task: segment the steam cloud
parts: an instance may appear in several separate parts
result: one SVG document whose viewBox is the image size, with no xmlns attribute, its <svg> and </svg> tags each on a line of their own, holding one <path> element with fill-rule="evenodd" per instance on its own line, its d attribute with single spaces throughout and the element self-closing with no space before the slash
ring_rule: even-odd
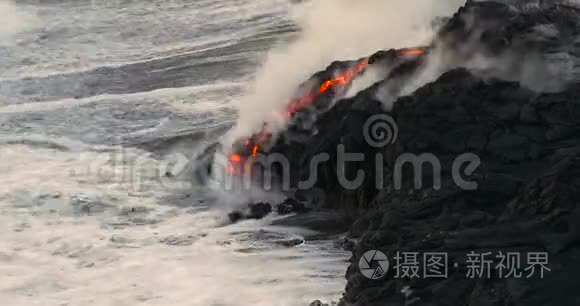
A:
<svg viewBox="0 0 580 306">
<path fill-rule="evenodd" d="M 539 92 L 550 92 L 559 91 L 570 84 L 579 80 L 580 72 L 577 68 L 579 59 L 564 50 L 555 50 L 543 52 L 528 50 L 524 53 L 517 46 L 507 48 L 498 54 L 490 55 L 485 52 L 486 48 L 479 39 L 480 31 L 471 31 L 474 33 L 458 46 L 450 47 L 445 44 L 438 44 L 438 48 L 432 51 L 427 60 L 427 65 L 402 88 L 398 96 L 411 94 L 420 87 L 435 80 L 443 73 L 454 68 L 463 67 L 485 80 L 493 78 L 508 81 L 518 82 L 523 86 L 531 90 Z M 559 35 L 558 29 L 553 24 L 544 24 L 533 29 L 528 35 L 526 39 L 540 42 L 553 39 Z M 376 98 L 382 101 L 390 109 L 397 97 L 393 97 L 391 93 L 386 90 L 379 90 Z M 514 5 L 513 9 L 518 10 L 537 9 L 538 5 L 534 8 L 524 1 L 514 0 L 513 3 L 524 3 L 522 7 Z M 569 6 L 577 3 L 563 0 Z M 471 24 L 469 27 L 477 28 L 479 26 Z M 470 24 L 470 20 L 465 20 L 466 24 Z"/>
<path fill-rule="evenodd" d="M 287 103 L 297 87 L 315 72 L 322 69 L 334 60 L 356 59 L 367 56 L 379 50 L 421 45 L 429 42 L 433 35 L 432 21 L 437 17 L 452 15 L 466 0 L 391 0 L 387 1 L 381 0 L 319 0 L 302 4 L 291 13 L 301 30 L 298 38 L 290 44 L 271 51 L 267 56 L 252 85 L 251 93 L 240 101 L 238 127 L 231 133 L 232 138 L 242 135 L 247 135 L 259 128 L 264 119 Z"/>
<path fill-rule="evenodd" d="M 0 0 L 0 44 L 6 43 L 6 39 L 11 37 L 12 35 L 24 30 L 30 26 L 34 21 L 34 17 L 18 8 L 13 1 L 9 0 Z"/>
</svg>

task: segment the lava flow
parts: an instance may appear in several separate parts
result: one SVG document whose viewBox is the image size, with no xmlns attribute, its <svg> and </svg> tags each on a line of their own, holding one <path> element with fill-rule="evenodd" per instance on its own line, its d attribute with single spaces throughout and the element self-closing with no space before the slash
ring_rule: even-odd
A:
<svg viewBox="0 0 580 306">
<path fill-rule="evenodd" d="M 355 77 L 362 73 L 370 64 L 368 58 L 364 58 L 354 66 L 344 71 L 334 78 L 325 81 L 317 88 L 290 102 L 281 114 L 284 118 L 289 119 L 293 117 L 297 112 L 314 103 L 322 96 L 326 93 L 336 91 L 336 89 L 349 85 Z M 236 142 L 234 150 L 229 156 L 229 165 L 227 169 L 230 174 L 238 174 L 243 172 L 240 166 L 247 160 L 258 155 L 262 145 L 271 138 L 273 131 L 266 123 L 263 128 L 257 133 L 248 138 L 245 138 Z M 409 49 L 402 49 L 394 51 L 395 57 L 403 57 L 408 56 L 417 57 L 426 54 L 426 48 L 411 48 Z"/>
<path fill-rule="evenodd" d="M 367 59 L 363 59 L 358 64 L 342 73 L 336 77 L 323 82 L 320 87 L 302 96 L 288 104 L 285 110 L 282 114 L 285 118 L 290 118 L 299 111 L 307 106 L 312 104 L 326 93 L 337 87 L 349 85 L 353 78 L 362 72 L 369 64 Z M 261 131 L 249 138 L 244 139 L 238 142 L 244 149 L 243 151 L 248 152 L 250 156 L 255 156 L 258 154 L 261 145 L 270 139 L 272 132 L 268 125 L 264 125 Z M 240 153 L 232 153 L 229 158 L 229 161 L 234 164 L 242 163 L 244 159 Z"/>
</svg>

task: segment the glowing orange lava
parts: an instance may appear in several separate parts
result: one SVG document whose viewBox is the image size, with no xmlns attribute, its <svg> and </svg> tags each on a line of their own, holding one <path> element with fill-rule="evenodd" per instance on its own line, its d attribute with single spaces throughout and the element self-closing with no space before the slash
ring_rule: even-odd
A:
<svg viewBox="0 0 580 306">
<path fill-rule="evenodd" d="M 351 83 L 354 78 L 366 69 L 369 65 L 369 61 L 365 58 L 360 61 L 354 66 L 344 71 L 336 77 L 325 81 L 317 88 L 290 102 L 282 114 L 287 120 L 307 106 L 312 104 L 326 93 L 334 89 L 346 86 Z M 256 157 L 258 155 L 261 145 L 267 142 L 271 137 L 273 133 L 271 128 L 266 123 L 261 130 L 249 138 L 243 139 L 240 143 L 246 148 L 246 152 L 249 152 L 250 158 Z M 420 56 L 426 53 L 425 48 L 414 48 L 412 49 L 402 49 L 397 51 L 398 56 Z M 229 158 L 230 162 L 234 164 L 241 164 L 245 159 L 238 153 L 232 153 Z M 235 170 L 230 163 L 228 170 L 231 174 L 235 174 Z"/>
<path fill-rule="evenodd" d="M 252 156 L 256 156 L 258 154 L 259 148 L 259 144 L 257 144 L 253 146 L 252 151 Z"/>
<path fill-rule="evenodd" d="M 404 56 L 412 55 L 413 56 L 420 56 L 425 54 L 427 52 L 423 49 L 418 48 L 416 49 L 407 49 L 401 50 L 399 51 L 399 55 Z"/>
<path fill-rule="evenodd" d="M 369 64 L 367 59 L 362 59 L 358 64 L 351 68 L 345 71 L 336 77 L 332 79 L 326 81 L 322 83 L 318 89 L 307 94 L 290 103 L 287 107 L 285 114 L 287 118 L 292 117 L 296 112 L 313 103 L 322 95 L 334 88 L 340 86 L 344 86 L 349 84 L 355 76 L 362 72 Z"/>
<path fill-rule="evenodd" d="M 238 154 L 232 154 L 229 159 L 231 162 L 238 163 L 242 161 L 242 157 Z"/>
<path fill-rule="evenodd" d="M 369 65 L 367 59 L 363 59 L 358 64 L 353 67 L 348 69 L 336 77 L 322 83 L 319 88 L 308 93 L 289 103 L 283 115 L 287 118 L 291 118 L 296 112 L 313 103 L 323 95 L 336 87 L 348 85 L 356 75 L 360 73 Z M 261 131 L 252 137 L 245 139 L 241 142 L 244 146 L 251 149 L 251 156 L 257 156 L 261 145 L 270 139 L 272 132 L 265 124 Z M 229 160 L 233 163 L 238 163 L 242 162 L 242 156 L 237 153 L 230 155 Z"/>
</svg>

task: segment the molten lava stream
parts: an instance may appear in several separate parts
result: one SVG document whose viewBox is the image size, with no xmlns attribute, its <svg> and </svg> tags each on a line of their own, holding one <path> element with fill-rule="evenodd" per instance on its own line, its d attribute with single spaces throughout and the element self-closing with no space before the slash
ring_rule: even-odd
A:
<svg viewBox="0 0 580 306">
<path fill-rule="evenodd" d="M 350 84 L 352 80 L 366 68 L 369 66 L 368 59 L 365 58 L 353 67 L 348 69 L 336 77 L 323 82 L 317 90 L 314 90 L 304 95 L 289 103 L 282 115 L 284 118 L 289 119 L 293 117 L 297 112 L 312 104 L 320 98 L 324 94 L 337 87 L 341 87 Z M 270 139 L 272 132 L 266 123 L 261 131 L 253 136 L 240 142 L 244 147 L 244 151 L 251 152 L 249 158 L 255 157 L 259 153 L 261 145 Z M 234 152 L 229 157 L 230 164 L 227 169 L 230 174 L 236 174 L 236 165 L 238 170 L 246 160 L 244 158 L 239 152 Z"/>
<path fill-rule="evenodd" d="M 363 59 L 355 66 L 347 70 L 338 76 L 322 83 L 318 89 L 307 94 L 295 100 L 288 105 L 284 113 L 285 117 L 289 119 L 297 112 L 312 104 L 324 94 L 335 87 L 348 85 L 356 75 L 362 72 L 368 65 L 368 59 Z M 258 146 L 269 138 L 271 134 L 268 130 L 266 125 L 258 135 L 256 142 Z M 257 149 L 252 152 L 257 154 Z"/>
<path fill-rule="evenodd" d="M 360 61 L 355 66 L 348 69 L 334 78 L 325 81 L 320 85 L 318 89 L 312 91 L 290 102 L 282 114 L 284 118 L 289 119 L 293 117 L 296 113 L 308 106 L 316 102 L 321 96 L 335 88 L 346 86 L 351 83 L 354 78 L 366 69 L 369 65 L 369 59 L 365 58 Z M 241 169 L 241 167 L 246 161 L 251 160 L 257 156 L 262 145 L 270 139 L 273 133 L 272 129 L 266 123 L 260 131 L 249 138 L 237 143 L 243 145 L 243 149 L 236 151 L 229 156 L 230 164 L 227 170 L 232 174 L 236 174 L 235 168 Z M 401 49 L 396 51 L 398 56 L 421 56 L 427 54 L 427 48 L 422 47 L 420 48 Z"/>
</svg>

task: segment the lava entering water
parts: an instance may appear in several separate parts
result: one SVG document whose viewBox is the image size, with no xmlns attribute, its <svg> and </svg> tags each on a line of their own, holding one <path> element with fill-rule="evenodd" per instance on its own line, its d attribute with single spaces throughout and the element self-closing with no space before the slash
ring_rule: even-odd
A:
<svg viewBox="0 0 580 306">
<path fill-rule="evenodd" d="M 355 77 L 364 72 L 366 68 L 370 65 L 369 58 L 363 58 L 356 65 L 344 71 L 334 78 L 322 82 L 320 86 L 296 99 L 289 103 L 281 115 L 286 119 L 290 119 L 298 112 L 308 106 L 316 102 L 320 97 L 329 92 L 337 92 L 337 88 L 343 88 L 351 83 Z M 247 160 L 257 156 L 263 144 L 270 140 L 273 133 L 273 129 L 268 124 L 264 124 L 263 128 L 257 133 L 247 138 L 242 139 L 236 142 L 235 148 L 228 158 L 230 164 L 228 165 L 227 170 L 229 174 L 240 174 L 244 172 L 241 166 Z M 395 50 L 395 57 L 418 57 L 423 55 L 427 52 L 427 48 L 414 48 Z M 246 164 L 246 169 L 250 164 Z"/>
<path fill-rule="evenodd" d="M 367 58 L 361 60 L 358 64 L 340 74 L 336 77 L 328 80 L 322 83 L 319 88 L 312 91 L 302 96 L 288 104 L 284 112 L 282 113 L 284 117 L 288 119 L 294 116 L 299 111 L 312 104 L 324 94 L 337 87 L 346 86 L 369 65 Z M 264 125 L 261 131 L 249 138 L 244 139 L 240 142 L 245 148 L 249 148 L 250 155 L 255 157 L 258 153 L 262 144 L 269 140 L 273 133 L 268 125 Z M 230 156 L 229 161 L 236 164 L 241 163 L 244 159 L 240 153 L 232 153 Z"/>
</svg>

